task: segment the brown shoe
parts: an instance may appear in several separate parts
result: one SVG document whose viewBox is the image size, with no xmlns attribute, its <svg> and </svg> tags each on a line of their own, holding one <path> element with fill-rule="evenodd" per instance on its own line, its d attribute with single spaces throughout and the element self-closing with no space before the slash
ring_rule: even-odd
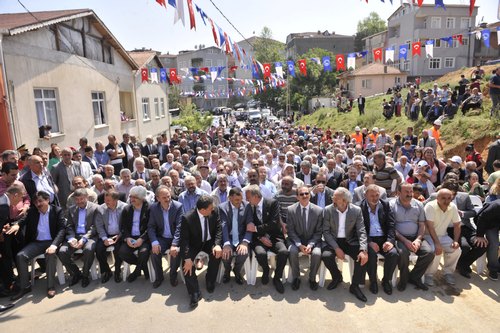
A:
<svg viewBox="0 0 500 333">
<path fill-rule="evenodd" d="M 47 296 L 49 299 L 52 298 L 56 295 L 56 290 L 54 288 L 50 288 L 49 290 L 48 288 L 47 295 Z"/>
</svg>

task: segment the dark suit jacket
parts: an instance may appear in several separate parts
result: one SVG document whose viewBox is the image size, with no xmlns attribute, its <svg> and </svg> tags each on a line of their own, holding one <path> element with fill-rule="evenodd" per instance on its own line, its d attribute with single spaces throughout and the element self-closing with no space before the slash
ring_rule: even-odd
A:
<svg viewBox="0 0 500 333">
<path fill-rule="evenodd" d="M 98 167 L 97 162 L 93 159 L 88 158 L 85 154 L 82 158 L 82 161 L 89 163 L 93 172 L 96 173 Z"/>
<path fill-rule="evenodd" d="M 58 188 L 58 197 L 62 208 L 66 208 L 67 199 L 71 192 L 71 184 L 67 173 L 65 164 L 61 161 L 52 168 L 51 173 L 54 182 Z M 78 176 L 82 175 L 82 171 L 80 163 L 81 162 L 73 161 L 73 165 L 72 167 L 74 176 Z"/>
<path fill-rule="evenodd" d="M 310 171 L 311 180 L 311 184 L 314 185 L 315 183 L 315 179 L 317 175 L 317 172 L 312 171 L 312 168 Z M 296 173 L 296 177 L 301 180 L 304 181 L 304 173 L 303 175 L 302 171 L 300 171 Z M 307 183 L 306 185 L 308 185 Z"/>
<path fill-rule="evenodd" d="M 106 204 L 103 203 L 99 206 L 95 224 L 98 235 L 103 241 L 109 237 L 107 236 L 113 236 L 108 233 L 109 217 L 109 210 Z M 121 231 L 121 216 L 125 207 L 127 206 L 125 203 L 119 200 L 116 208 L 117 212 L 117 216 L 119 227 L 119 231 Z"/>
<path fill-rule="evenodd" d="M 323 223 L 323 209 L 311 203 L 309 206 L 307 230 L 305 228 L 305 223 L 302 219 L 302 213 L 301 211 L 302 207 L 299 202 L 288 207 L 287 218 L 287 227 L 288 239 L 295 244 L 299 243 L 306 246 L 310 244 L 313 247 L 317 246 L 321 247 L 321 243 Z"/>
<path fill-rule="evenodd" d="M 100 205 L 104 204 L 104 192 L 100 194 L 99 194 L 97 198 L 97 204 Z M 126 203 L 127 200 L 126 195 L 125 193 L 119 192 L 119 201 Z"/>
<path fill-rule="evenodd" d="M 131 169 L 132 167 L 132 165 L 129 165 L 129 160 L 133 159 L 132 158 L 132 156 L 129 156 L 127 153 L 127 144 L 123 142 L 121 142 L 120 145 L 123 150 L 124 154 L 125 152 L 125 157 L 122 158 L 122 163 L 124 168 L 127 168 Z M 129 147 L 132 148 L 132 147 L 129 143 Z"/>
<path fill-rule="evenodd" d="M 337 171 L 334 171 L 334 175 L 328 179 L 326 186 L 334 190 L 339 187 L 343 177 L 343 174 Z"/>
<path fill-rule="evenodd" d="M 334 192 L 335 191 L 328 187 L 325 187 L 325 192 L 324 190 L 325 196 L 325 208 L 333 203 L 332 199 Z M 318 196 L 319 195 L 315 194 L 313 195 L 312 196 L 310 202 L 316 205 L 318 205 Z"/>
<path fill-rule="evenodd" d="M 152 148 L 150 151 L 149 146 L 150 145 L 145 144 L 142 148 L 141 150 L 141 154 L 147 157 L 150 155 L 158 154 L 158 149 L 156 144 L 151 144 Z"/>
<path fill-rule="evenodd" d="M 122 232 L 124 242 L 128 238 L 132 238 L 132 229 L 133 221 L 134 209 L 132 205 L 128 205 L 124 209 L 121 218 L 121 223 Z M 147 231 L 148 227 L 149 213 L 149 207 L 147 202 L 144 202 L 141 209 L 140 218 L 140 227 L 139 225 L 140 233 L 140 238 L 144 241 L 149 240 Z"/>
<path fill-rule="evenodd" d="M 180 242 L 181 252 L 184 256 L 184 258 L 194 260 L 197 254 L 203 249 L 204 245 L 200 219 L 196 207 L 182 216 Z M 222 226 L 219 215 L 218 210 L 214 209 L 212 213 L 208 218 L 208 225 L 211 238 L 208 242 L 212 247 L 217 245 L 222 246 Z"/>
<path fill-rule="evenodd" d="M 343 180 L 340 184 L 339 187 L 341 187 L 345 188 L 349 190 L 349 186 L 348 185 L 349 179 L 347 179 Z M 362 186 L 363 184 L 363 182 L 361 181 L 356 181 L 356 185 L 357 184 L 356 188 Z"/>
<path fill-rule="evenodd" d="M 62 243 L 64 241 L 64 237 L 66 233 L 66 221 L 62 209 L 53 205 L 50 206 L 49 219 L 50 232 L 52 239 L 52 245 L 59 247 Z M 36 207 L 32 206 L 28 211 L 27 215 L 18 222 L 20 228 L 25 228 L 25 240 L 26 244 L 36 241 L 38 233 L 38 226 L 40 214 Z"/>
<path fill-rule="evenodd" d="M 162 159 L 159 161 L 162 163 L 166 162 L 166 155 L 170 152 L 169 147 L 167 144 L 164 144 L 157 146 L 159 156 L 158 156 L 160 159 L 160 152 Z"/>
<path fill-rule="evenodd" d="M 148 234 L 149 238 L 151 242 L 157 241 L 158 237 L 162 236 L 164 232 L 164 224 L 163 211 L 159 202 L 156 202 L 150 206 L 149 211 Z M 179 246 L 180 234 L 180 228 L 183 211 L 182 206 L 178 201 L 172 200 L 168 212 L 168 217 L 169 221 L 170 231 L 173 237 L 172 245 Z"/>
<path fill-rule="evenodd" d="M 151 164 L 149 158 L 146 156 L 141 156 L 144 160 L 146 169 L 150 169 L 151 168 Z M 130 160 L 129 170 L 133 171 L 133 167 L 135 159 L 135 157 Z"/>
<path fill-rule="evenodd" d="M 485 166 L 485 170 L 490 174 L 494 172 L 493 163 L 495 160 L 500 159 L 500 140 L 495 141 L 497 142 L 490 144 L 486 164 Z"/>
<path fill-rule="evenodd" d="M 89 201 L 86 207 L 86 224 L 85 233 L 82 237 L 86 238 L 87 240 L 95 238 L 97 235 L 95 224 L 96 219 L 98 212 L 98 205 Z M 68 208 L 67 233 L 67 239 L 75 238 L 78 224 L 79 212 L 79 208 L 75 205 Z"/>
<path fill-rule="evenodd" d="M 150 169 L 145 168 L 144 172 L 146 180 L 145 178 L 146 183 L 147 182 L 151 179 L 150 174 Z M 139 179 L 139 172 L 135 171 L 133 173 L 132 171 L 131 177 L 134 181 L 135 180 Z"/>
<path fill-rule="evenodd" d="M 382 229 L 387 241 L 395 244 L 395 219 L 394 214 L 390 208 L 388 201 L 383 200 L 379 200 L 378 207 L 378 219 Z M 370 208 L 365 198 L 361 203 L 360 206 L 363 215 L 363 219 L 366 231 L 368 242 L 370 242 L 370 219 L 369 215 Z"/>
<path fill-rule="evenodd" d="M 27 169 L 29 170 L 20 178 L 20 180 L 24 185 L 27 192 L 31 200 L 31 206 L 34 207 L 34 196 L 37 191 L 36 185 L 32 177 L 32 175 L 31 170 Z M 54 190 L 55 193 L 55 185 L 51 175 L 47 171 L 46 175 L 49 183 Z M 57 206 L 61 205 L 59 203 L 58 196 L 56 193 L 54 196 L 54 200 L 55 201 L 51 203 Z"/>
<path fill-rule="evenodd" d="M 284 237 L 280 222 L 279 209 L 279 202 L 274 199 L 267 199 L 263 198 L 262 213 L 262 221 L 257 219 L 254 215 L 252 219 L 256 227 L 257 231 L 257 236 L 260 237 L 268 235 L 271 239 L 271 241 L 284 240 Z"/>
<path fill-rule="evenodd" d="M 222 242 L 224 245 L 227 241 L 232 245 L 232 231 L 233 227 L 232 223 L 233 219 L 233 211 L 232 206 L 228 200 L 224 203 L 219 205 L 219 213 L 222 225 Z M 251 205 L 247 205 L 243 201 L 239 210 L 238 221 L 238 243 L 242 243 L 244 240 L 248 243 L 251 243 L 252 237 L 252 233 L 246 230 L 248 223 L 252 222 L 252 212 Z"/>
</svg>

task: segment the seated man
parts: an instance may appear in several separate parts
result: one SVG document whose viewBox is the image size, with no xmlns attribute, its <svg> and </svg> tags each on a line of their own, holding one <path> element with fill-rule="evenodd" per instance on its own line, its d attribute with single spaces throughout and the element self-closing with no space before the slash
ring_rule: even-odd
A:
<svg viewBox="0 0 500 333">
<path fill-rule="evenodd" d="M 488 276 L 491 280 L 496 281 L 498 280 L 498 273 L 500 269 L 500 263 L 498 254 L 499 242 L 498 236 L 500 228 L 500 204 L 500 200 L 496 200 L 485 205 L 478 214 L 476 221 L 477 227 L 477 231 L 476 246 L 487 247 L 488 271 Z"/>
<path fill-rule="evenodd" d="M 277 255 L 277 262 L 273 280 L 273 284 L 279 293 L 284 293 L 284 287 L 281 280 L 288 256 L 288 250 L 286 249 L 285 240 L 280 222 L 279 215 L 280 214 L 278 201 L 274 199 L 264 199 L 259 186 L 254 184 L 246 187 L 246 197 L 248 202 L 252 207 L 253 212 L 252 223 L 248 224 L 247 230 L 254 233 L 253 245 L 257 260 L 263 271 L 262 278 L 262 282 L 265 286 L 269 281 L 269 268 L 267 252 L 271 251 Z"/>
<path fill-rule="evenodd" d="M 480 93 L 478 88 L 473 88 L 472 90 L 472 94 L 464 100 L 461 104 L 462 112 L 464 116 L 468 110 L 472 109 L 481 108 L 482 104 L 482 94 Z"/>
<path fill-rule="evenodd" d="M 104 193 L 104 203 L 99 206 L 98 213 L 96 217 L 96 229 L 98 234 L 98 238 L 96 246 L 96 256 L 99 262 L 99 268 L 101 275 L 101 282 L 105 283 L 111 278 L 111 271 L 107 259 L 107 248 L 113 246 L 113 252 L 115 260 L 115 267 L 114 278 L 117 283 L 121 282 L 121 266 L 122 262 L 119 253 L 120 248 L 123 243 L 120 233 L 121 227 L 121 216 L 124 209 L 127 205 L 123 202 L 119 200 L 119 193 L 113 190 L 111 190 Z"/>
<path fill-rule="evenodd" d="M 434 256 L 432 249 L 426 240 L 424 240 L 425 226 L 426 219 L 423 204 L 419 201 L 413 198 L 413 188 L 412 184 L 404 182 L 398 185 L 397 191 L 398 197 L 390 202 L 390 206 L 395 218 L 395 222 L 397 245 L 400 257 L 399 261 L 400 279 L 397 287 L 399 291 L 405 290 L 408 282 L 423 290 L 428 290 L 428 288 L 421 280 L 428 266 L 432 263 Z M 415 253 L 418 257 L 417 261 L 411 272 L 408 269 L 410 252 Z"/>
<path fill-rule="evenodd" d="M 233 271 L 236 283 L 241 285 L 244 281 L 240 271 L 248 257 L 248 252 L 252 237 L 252 233 L 247 231 L 247 224 L 252 221 L 252 211 L 249 205 L 243 202 L 243 196 L 240 188 L 235 187 L 229 190 L 228 200 L 219 206 L 219 213 L 222 225 L 222 233 L 223 249 L 222 258 L 224 265 L 224 273 L 223 282 L 227 284 L 230 280 L 231 263 L 234 255 L 235 261 Z"/>
<path fill-rule="evenodd" d="M 69 207 L 68 211 L 67 230 L 66 235 L 67 241 L 61 247 L 58 254 L 59 258 L 70 274 L 72 278 L 70 282 L 70 286 L 74 285 L 81 279 L 83 288 L 90 284 L 89 272 L 94 260 L 95 255 L 96 235 L 95 222 L 99 205 L 88 201 L 88 192 L 83 188 L 78 188 L 74 193 L 75 206 Z M 75 251 L 82 249 L 84 263 L 82 273 L 71 257 Z"/>
<path fill-rule="evenodd" d="M 425 207 L 426 223 L 426 228 L 428 232 L 425 237 L 436 254 L 434 260 L 428 268 L 425 274 L 425 284 L 429 286 L 434 286 L 433 276 L 438 270 L 442 252 L 444 252 L 444 264 L 443 271 L 445 280 L 447 284 L 454 285 L 455 281 L 453 274 L 461 254 L 460 243 L 460 224 L 461 220 L 456 206 L 452 201 L 453 195 L 451 191 L 447 189 L 440 189 L 437 194 L 437 199 L 428 203 Z M 448 225 L 453 225 L 454 231 L 453 239 L 448 235 L 447 231 Z"/>
<path fill-rule="evenodd" d="M 299 202 L 288 207 L 287 222 L 288 239 L 290 243 L 289 252 L 290 268 L 292 271 L 293 280 L 292 285 L 292 290 L 298 290 L 300 286 L 299 252 L 311 257 L 311 262 L 309 272 L 309 285 L 312 290 L 318 290 L 318 284 L 316 281 L 316 275 L 321 263 L 321 244 L 323 221 L 323 209 L 314 204 L 310 203 L 310 191 L 308 186 L 302 186 L 297 189 L 297 198 Z"/>
<path fill-rule="evenodd" d="M 329 290 L 335 289 L 342 281 L 342 275 L 336 264 L 335 257 L 344 260 L 347 253 L 355 262 L 351 285 L 349 290 L 355 297 L 364 302 L 368 301 L 358 286 L 364 283 L 364 279 L 366 272 L 366 264 L 368 260 L 367 249 L 367 237 L 362 214 L 361 209 L 351 203 L 352 197 L 349 191 L 345 188 L 339 187 L 335 192 L 333 198 L 333 204 L 326 207 L 324 211 L 323 234 L 326 243 L 323 248 L 322 259 L 325 265 L 329 270 L 332 277 L 332 281 L 327 288 Z"/>
<path fill-rule="evenodd" d="M 198 198 L 195 207 L 182 216 L 181 227 L 180 246 L 180 250 L 183 256 L 183 271 L 188 292 L 190 296 L 190 308 L 196 308 L 201 297 L 194 261 L 199 252 L 204 252 L 209 254 L 209 258 L 208 269 L 206 275 L 206 286 L 209 293 L 213 292 L 215 288 L 215 283 L 222 254 L 221 241 L 222 243 L 222 227 L 218 211 L 214 209 L 213 200 L 211 196 L 204 194 Z"/>
<path fill-rule="evenodd" d="M 158 288 L 161 284 L 163 280 L 163 276 L 162 259 L 165 252 L 173 247 L 178 247 L 180 236 L 180 229 L 182 213 L 182 208 L 179 202 L 172 200 L 170 189 L 165 186 L 160 186 L 156 192 L 156 197 L 157 201 L 149 207 L 148 235 L 152 245 L 151 256 L 156 278 L 153 284 L 153 288 Z M 171 251 L 170 266 L 170 282 L 172 286 L 177 286 L 177 272 L 180 262 L 180 257 L 176 255 L 176 251 Z"/>
<path fill-rule="evenodd" d="M 20 289 L 19 293 L 13 296 L 12 300 L 20 299 L 22 296 L 31 291 L 28 267 L 32 259 L 42 254 L 45 254 L 47 281 L 48 286 L 47 295 L 50 299 L 56 295 L 55 284 L 55 276 L 57 259 L 56 252 L 58 248 L 64 240 L 64 236 L 66 231 L 66 225 L 64 215 L 61 208 L 49 204 L 50 200 L 50 194 L 43 191 L 37 191 L 32 199 L 34 204 L 28 211 L 26 217 L 22 219 L 8 230 L 6 234 L 16 234 L 20 228 L 25 228 L 25 247 L 17 254 L 16 259 L 17 268 L 19 276 Z"/>
</svg>

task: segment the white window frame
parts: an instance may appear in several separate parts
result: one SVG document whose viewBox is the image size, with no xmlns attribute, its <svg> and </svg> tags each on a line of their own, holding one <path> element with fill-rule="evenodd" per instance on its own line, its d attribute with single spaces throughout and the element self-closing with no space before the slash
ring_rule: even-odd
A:
<svg viewBox="0 0 500 333">
<path fill-rule="evenodd" d="M 460 29 L 465 29 L 469 28 L 469 27 L 471 24 L 471 18 L 467 17 L 462 17 L 460 21 Z"/>
<path fill-rule="evenodd" d="M 441 17 L 431 17 L 431 24 L 430 29 L 441 29 Z"/>
<path fill-rule="evenodd" d="M 106 103 L 105 96 L 105 92 L 103 91 L 91 91 L 92 107 L 94 123 L 95 126 L 107 125 Z M 96 115 L 96 107 L 99 114 L 100 115 Z M 98 95 L 95 98 L 94 95 Z"/>
<path fill-rule="evenodd" d="M 455 18 L 453 17 L 446 17 L 445 21 L 446 29 L 454 29 L 455 27 Z"/>
<path fill-rule="evenodd" d="M 62 133 L 61 128 L 59 115 L 58 96 L 58 92 L 56 88 L 34 88 L 35 111 L 37 116 L 38 127 L 44 125 L 48 125 L 52 126 L 51 133 Z M 50 97 L 46 96 L 46 92 L 50 92 L 49 91 L 53 92 L 54 97 Z M 55 110 L 50 110 L 50 103 L 54 103 Z M 39 90 L 42 97 L 36 97 L 36 92 Z M 48 123 L 51 117 L 57 123 Z M 37 105 L 41 106 L 43 108 L 40 110 L 43 114 L 40 114 Z M 49 112 L 54 113 L 49 116 Z M 43 117 L 43 119 L 40 118 Z"/>
<path fill-rule="evenodd" d="M 441 57 L 435 57 L 430 59 L 429 58 L 429 62 L 428 66 L 429 70 L 438 70 L 442 68 L 442 61 Z M 434 64 L 437 64 L 437 67 L 430 66 Z"/>
<path fill-rule="evenodd" d="M 455 68 L 455 57 L 445 57 L 443 62 L 444 68 Z M 447 61 L 450 61 L 451 59 L 451 65 L 449 66 L 447 66 Z"/>
<path fill-rule="evenodd" d="M 205 59 L 206 68 L 207 67 L 208 67 L 210 71 L 210 67 L 213 67 L 213 64 L 212 59 Z"/>
<path fill-rule="evenodd" d="M 151 120 L 149 97 L 143 97 L 141 101 L 143 120 L 143 121 L 147 121 Z"/>
<path fill-rule="evenodd" d="M 160 99 L 160 107 L 161 117 L 164 118 L 165 116 L 165 101 L 163 97 L 161 98 Z"/>
<path fill-rule="evenodd" d="M 464 37 L 462 38 L 463 44 L 463 46 L 468 46 L 469 44 L 469 37 Z"/>
<path fill-rule="evenodd" d="M 371 79 L 363 79 L 361 83 L 362 83 L 362 88 L 367 89 L 371 89 L 372 84 L 371 83 Z"/>
<path fill-rule="evenodd" d="M 153 101 L 155 113 L 155 118 L 158 119 L 160 118 L 159 100 L 159 98 L 158 97 L 154 97 Z"/>
<path fill-rule="evenodd" d="M 434 38 L 434 48 L 441 48 L 441 44 L 442 40 L 440 38 L 436 38 L 435 40 Z"/>
<path fill-rule="evenodd" d="M 404 60 L 403 66 L 403 70 L 406 71 L 410 71 L 410 60 L 406 60 L 405 62 Z"/>
</svg>

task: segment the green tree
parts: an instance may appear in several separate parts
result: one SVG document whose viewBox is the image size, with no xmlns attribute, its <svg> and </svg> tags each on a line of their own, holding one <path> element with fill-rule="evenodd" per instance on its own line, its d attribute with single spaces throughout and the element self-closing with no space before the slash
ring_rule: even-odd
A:
<svg viewBox="0 0 500 333">
<path fill-rule="evenodd" d="M 205 130 L 210 127 L 212 123 L 213 117 L 207 114 L 203 115 L 197 111 L 196 105 L 192 103 L 189 103 L 181 106 L 179 118 L 172 121 L 172 125 L 175 126 L 177 125 L 186 127 L 190 130 L 196 131 L 200 131 Z"/>
<path fill-rule="evenodd" d="M 179 86 L 172 85 L 174 86 L 170 86 L 167 88 L 168 96 L 168 108 L 171 109 L 175 109 L 180 107 L 180 91 L 178 87 Z"/>
<path fill-rule="evenodd" d="M 358 22 L 357 28 L 357 32 L 355 36 L 355 51 L 362 51 L 364 46 L 362 39 L 366 37 L 377 33 L 383 31 L 387 29 L 386 22 L 375 12 L 370 12 L 369 16 Z"/>
</svg>

